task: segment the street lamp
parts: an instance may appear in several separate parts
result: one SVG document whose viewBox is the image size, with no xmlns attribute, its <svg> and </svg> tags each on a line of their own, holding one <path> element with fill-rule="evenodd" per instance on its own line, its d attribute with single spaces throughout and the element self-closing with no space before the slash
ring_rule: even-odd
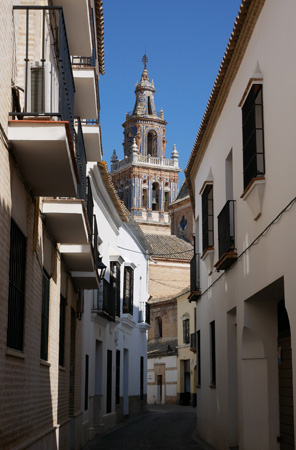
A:
<svg viewBox="0 0 296 450">
<path fill-rule="evenodd" d="M 101 282 L 104 278 L 107 266 L 102 262 L 102 258 L 100 255 L 98 258 L 97 268 L 99 272 L 99 281 Z"/>
</svg>

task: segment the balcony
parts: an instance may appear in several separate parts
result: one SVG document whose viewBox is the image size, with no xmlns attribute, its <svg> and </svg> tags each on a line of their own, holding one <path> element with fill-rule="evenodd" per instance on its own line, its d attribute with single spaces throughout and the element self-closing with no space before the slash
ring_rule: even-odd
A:
<svg viewBox="0 0 296 450">
<path fill-rule="evenodd" d="M 68 31 L 68 39 L 71 55 L 92 55 L 93 42 L 92 23 L 91 25 L 92 17 L 89 7 L 89 0 L 53 0 L 53 5 L 62 7 L 64 12 L 65 20 Z"/>
<path fill-rule="evenodd" d="M 116 292 L 114 288 L 104 278 L 103 281 L 100 283 L 96 298 L 93 307 L 92 312 L 97 313 L 97 315 L 101 316 L 110 321 L 115 321 L 116 299 Z"/>
<path fill-rule="evenodd" d="M 195 354 L 196 352 L 196 333 L 191 333 L 190 336 L 190 351 L 194 352 Z"/>
<path fill-rule="evenodd" d="M 228 200 L 222 210 L 218 216 L 218 230 L 219 252 L 219 261 L 215 265 L 216 271 L 222 270 L 226 270 L 235 262 L 237 258 L 237 254 L 235 246 L 235 231 L 234 212 L 234 208 L 235 200 Z"/>
<path fill-rule="evenodd" d="M 141 328 L 145 329 L 145 330 L 150 328 L 150 304 L 146 302 L 140 302 L 139 314 L 138 318 L 138 322 Z"/>
<path fill-rule="evenodd" d="M 87 161 L 98 162 L 102 160 L 101 132 L 99 120 L 84 120 L 86 119 L 80 121 L 83 133 Z"/>
<path fill-rule="evenodd" d="M 75 115 L 79 116 L 84 119 L 92 120 L 96 120 L 99 114 L 98 97 L 98 79 L 95 67 L 87 66 L 73 66 L 73 75 L 75 83 Z"/>
<path fill-rule="evenodd" d="M 78 177 L 75 157 L 74 102 L 74 94 L 75 90 L 63 12 L 61 8 L 34 6 L 14 6 L 14 14 L 16 18 L 16 23 L 24 22 L 25 36 L 20 39 L 17 47 L 16 60 L 18 71 L 12 91 L 13 104 L 8 129 L 8 137 L 12 145 L 16 159 L 25 180 L 35 196 L 76 196 Z M 34 23 L 40 22 L 40 34 L 35 32 Z"/>
<path fill-rule="evenodd" d="M 199 298 L 201 294 L 200 285 L 200 254 L 195 254 L 190 262 L 190 294 L 188 298 L 189 302 L 194 301 L 195 301 Z"/>
</svg>

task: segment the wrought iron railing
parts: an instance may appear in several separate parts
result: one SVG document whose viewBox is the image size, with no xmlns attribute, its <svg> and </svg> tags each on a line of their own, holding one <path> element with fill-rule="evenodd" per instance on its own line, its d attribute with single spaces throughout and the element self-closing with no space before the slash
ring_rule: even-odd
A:
<svg viewBox="0 0 296 450">
<path fill-rule="evenodd" d="M 95 267 L 97 267 L 99 260 L 99 256 L 100 256 L 98 248 L 98 232 L 96 216 L 94 214 L 93 219 L 93 239 L 92 244 L 93 242 L 94 255 L 94 259 Z"/>
<path fill-rule="evenodd" d="M 87 163 L 86 157 L 84 140 L 83 135 L 80 118 L 76 117 L 77 130 L 76 137 L 76 154 L 77 166 L 79 174 L 79 182 L 77 192 L 78 198 L 82 199 L 86 201 L 87 194 L 86 187 L 87 184 L 86 179 L 86 161 Z"/>
<path fill-rule="evenodd" d="M 97 292 L 97 296 L 95 300 L 95 304 L 93 306 L 93 311 L 100 315 L 105 317 L 111 321 L 115 321 L 115 311 L 116 295 L 115 290 L 104 278 L 100 284 L 99 283 L 99 288 Z"/>
<path fill-rule="evenodd" d="M 62 7 L 26 5 L 13 5 L 14 11 L 24 11 L 26 15 L 25 20 L 25 38 L 24 43 L 25 47 L 24 68 L 24 79 L 18 81 L 20 95 L 22 99 L 19 104 L 22 107 L 14 108 L 10 115 L 14 117 L 22 118 L 25 116 L 45 116 L 56 117 L 60 120 L 69 122 L 71 132 L 73 140 L 75 136 L 74 123 L 74 95 L 75 89 L 63 11 Z M 35 27 L 36 17 L 34 17 L 39 10 L 41 17 L 41 25 L 40 38 L 31 28 Z M 40 39 L 40 59 L 36 59 L 35 45 L 37 39 Z M 52 55 L 51 58 L 47 57 L 48 53 Z M 36 40 L 31 37 L 36 35 Z M 16 61 L 20 65 L 22 61 Z"/>
<path fill-rule="evenodd" d="M 150 304 L 146 302 L 140 302 L 139 315 L 138 323 L 143 323 L 150 324 Z"/>
<path fill-rule="evenodd" d="M 87 177 L 87 195 L 86 199 L 87 215 L 90 227 L 91 233 L 89 237 L 91 241 L 92 237 L 93 231 L 94 228 L 93 227 L 94 213 L 93 215 L 94 207 L 92 192 L 91 185 L 89 177 Z"/>
<path fill-rule="evenodd" d="M 190 288 L 191 292 L 195 292 L 200 290 L 200 254 L 198 253 L 199 254 L 195 254 L 190 262 Z"/>
<path fill-rule="evenodd" d="M 234 212 L 234 208 L 235 200 L 228 200 L 218 216 L 218 231 L 219 253 L 219 259 L 226 253 L 231 251 L 235 251 L 235 231 Z"/>
</svg>

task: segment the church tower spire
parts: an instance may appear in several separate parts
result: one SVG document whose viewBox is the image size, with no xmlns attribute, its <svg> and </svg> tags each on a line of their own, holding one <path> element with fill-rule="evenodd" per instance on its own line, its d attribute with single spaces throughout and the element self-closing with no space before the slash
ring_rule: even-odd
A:
<svg viewBox="0 0 296 450">
<path fill-rule="evenodd" d="M 167 123 L 164 119 L 163 110 L 157 112 L 154 98 L 155 90 L 154 81 L 150 81 L 147 68 L 148 59 L 145 53 L 142 59 L 144 66 L 140 81 L 136 83 L 135 93 L 136 97 L 133 112 L 126 112 L 126 119 L 123 124 L 124 132 L 124 140 L 123 144 L 124 156 L 122 161 L 111 160 L 111 177 L 120 197 L 131 212 L 134 218 L 141 226 L 143 231 L 153 233 L 152 228 L 162 228 L 162 232 L 170 232 L 170 220 L 167 206 L 176 198 L 178 191 L 178 174 L 181 170 L 178 165 L 178 152 L 173 150 L 172 159 L 165 159 L 166 140 L 165 136 Z"/>
</svg>

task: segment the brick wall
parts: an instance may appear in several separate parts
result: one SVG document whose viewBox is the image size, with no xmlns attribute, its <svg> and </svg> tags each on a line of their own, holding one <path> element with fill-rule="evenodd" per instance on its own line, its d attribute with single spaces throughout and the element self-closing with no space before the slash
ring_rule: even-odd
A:
<svg viewBox="0 0 296 450">
<path fill-rule="evenodd" d="M 154 262 L 149 262 L 149 285 L 148 289 L 149 295 L 156 299 L 157 298 L 171 297 L 178 294 L 181 290 L 189 286 L 190 282 L 190 266 L 189 262 L 183 263 L 173 263 L 162 261 L 158 261 L 156 265 Z"/>
</svg>

